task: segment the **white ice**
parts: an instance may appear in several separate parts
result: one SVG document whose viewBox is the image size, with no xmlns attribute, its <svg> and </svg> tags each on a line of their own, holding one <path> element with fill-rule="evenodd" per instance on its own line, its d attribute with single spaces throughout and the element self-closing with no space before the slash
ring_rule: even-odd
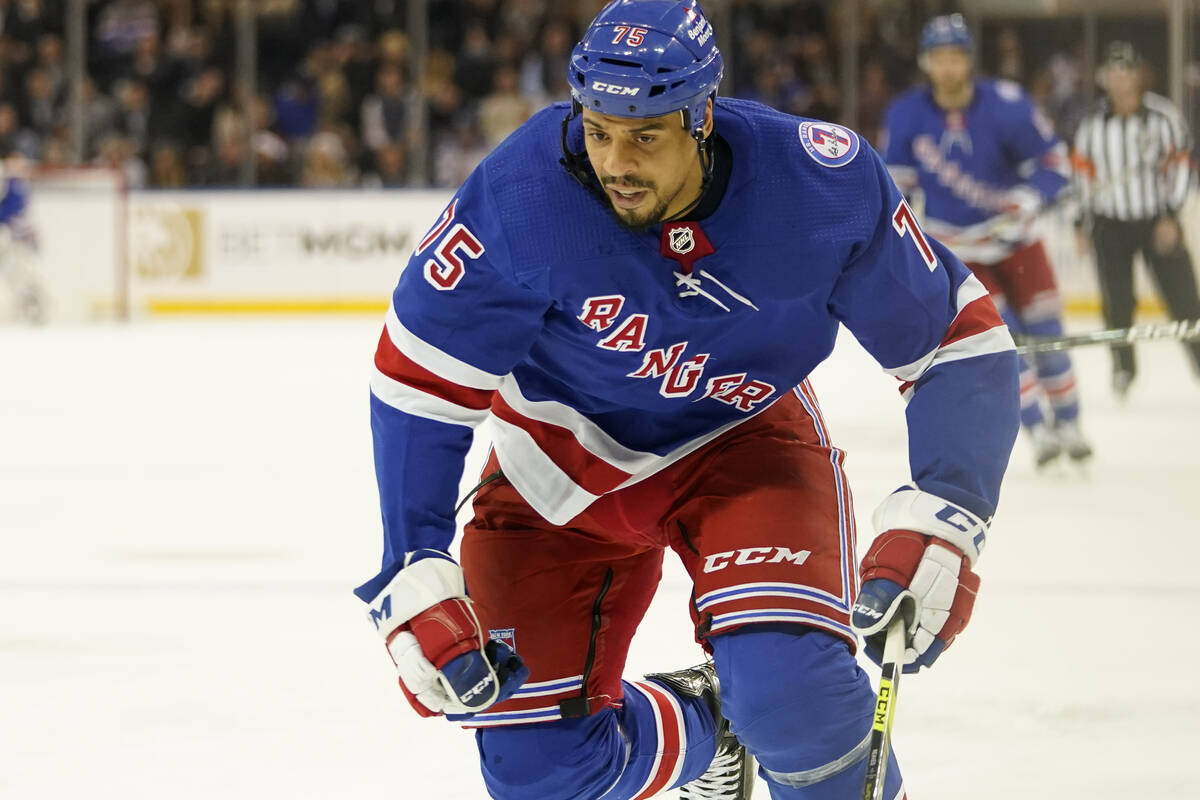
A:
<svg viewBox="0 0 1200 800">
<path fill-rule="evenodd" d="M 366 413 L 366 383 L 379 321 L 323 318 L 250 321 L 169 321 L 105 327 L 0 330 L 0 798 L 484 798 L 471 735 L 441 720 L 420 720 L 408 710 L 383 650 L 349 589 L 375 572 L 380 536 Z M 1027 442 L 1018 444 L 981 571 L 984 583 L 972 626 L 931 672 L 903 679 L 895 738 L 912 800 L 1199 798 L 1200 704 L 1195 688 L 1200 660 L 1200 387 L 1173 343 L 1141 345 L 1141 375 L 1124 407 L 1108 392 L 1108 354 L 1099 348 L 1077 352 L 1087 429 L 1098 451 L 1088 477 L 1036 475 Z M 835 356 L 813 378 L 855 489 L 861 544 L 869 539 L 869 511 L 907 476 L 902 404 L 890 380 L 845 336 Z M 668 572 L 629 659 L 628 674 L 687 666 L 701 655 L 690 638 L 684 576 L 670 558 Z"/>
</svg>

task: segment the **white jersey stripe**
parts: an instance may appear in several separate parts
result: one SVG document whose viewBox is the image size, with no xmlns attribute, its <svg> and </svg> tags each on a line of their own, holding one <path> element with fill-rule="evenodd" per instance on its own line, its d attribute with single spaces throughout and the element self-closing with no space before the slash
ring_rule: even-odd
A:
<svg viewBox="0 0 1200 800">
<path fill-rule="evenodd" d="M 471 409 L 427 393 L 392 378 L 376 369 L 371 377 L 370 386 L 373 395 L 388 406 L 412 415 L 445 423 L 475 427 L 484 421 L 489 413 L 487 409 Z"/>
<path fill-rule="evenodd" d="M 485 372 L 444 352 L 416 336 L 402 324 L 393 306 L 388 309 L 385 321 L 388 334 L 396 348 L 404 355 L 423 368 L 451 382 L 476 389 L 493 390 L 500 387 L 503 376 Z"/>
<path fill-rule="evenodd" d="M 916 361 L 894 368 L 883 370 L 888 374 L 907 382 L 916 382 L 933 364 L 943 346 L 939 345 Z M 949 327 L 952 328 L 961 313 L 971 302 L 989 294 L 980 280 L 971 273 L 960 285 L 955 293 L 956 314 Z"/>
</svg>

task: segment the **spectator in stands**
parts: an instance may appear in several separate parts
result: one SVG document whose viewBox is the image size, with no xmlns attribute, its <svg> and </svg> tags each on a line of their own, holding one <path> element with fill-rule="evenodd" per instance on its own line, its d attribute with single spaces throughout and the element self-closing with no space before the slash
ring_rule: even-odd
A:
<svg viewBox="0 0 1200 800">
<path fill-rule="evenodd" d="M 9 67 L 22 74 L 35 60 L 36 55 L 34 45 L 42 35 L 50 31 L 59 21 L 49 16 L 42 0 L 23 0 L 6 4 L 3 10 L 2 26 L 0 28 L 9 41 L 4 55 Z"/>
<path fill-rule="evenodd" d="M 132 57 L 140 40 L 149 35 L 157 35 L 161 28 L 156 6 L 149 0 L 112 0 L 101 8 L 96 24 L 95 37 L 98 52 L 96 61 L 101 68 L 100 78 L 106 83 L 126 68 Z"/>
<path fill-rule="evenodd" d="M 119 83 L 114 92 L 117 98 L 118 108 L 115 128 L 134 142 L 135 152 L 141 155 L 148 152 L 151 113 L 149 92 L 144 83 L 134 80 L 124 80 Z"/>
<path fill-rule="evenodd" d="M 451 136 L 446 136 L 436 140 L 434 156 L 434 178 L 436 185 L 446 187 L 456 186 L 461 184 L 489 151 L 474 119 L 468 115 L 464 115 L 459 118 Z"/>
<path fill-rule="evenodd" d="M 567 65 L 575 40 L 575 34 L 569 25 L 561 19 L 552 18 L 546 21 L 538 38 L 538 47 L 529 53 L 521 66 L 521 88 L 535 108 L 540 108 L 550 103 L 569 99 L 570 94 L 566 79 Z"/>
<path fill-rule="evenodd" d="M 531 113 L 551 102 L 570 99 L 565 77 L 577 20 L 591 16 L 605 0 L 429 0 L 428 48 L 424 82 L 415 85 L 408 32 L 409 4 L 401 0 L 253 0 L 257 28 L 258 88 L 268 99 L 249 133 L 260 185 L 343 185 L 359 172 L 374 185 L 399 185 L 408 171 L 432 175 L 437 183 L 456 185 L 484 150 L 497 142 Z M 233 0 L 87 0 L 90 79 L 85 90 L 86 161 L 97 158 L 102 140 L 110 161 L 132 142 L 136 155 L 149 160 L 153 185 L 227 180 L 247 143 L 245 113 L 227 99 L 234 84 L 235 25 Z M 737 0 L 730 4 L 735 70 L 726 81 L 733 94 L 750 94 L 790 112 L 836 119 L 842 112 L 825 0 Z M 6 103 L 18 114 L 16 133 L 27 150 L 60 152 L 65 136 L 66 75 L 62 26 L 66 0 L 0 0 L 0 106 Z M 900 52 L 912 37 L 884 32 L 873 38 L 887 90 L 903 87 L 913 54 Z M 866 67 L 859 116 L 867 126 L 883 102 L 879 68 Z M 425 99 L 430 142 L 414 141 L 408 125 L 411 95 Z M 897 27 L 902 19 L 887 10 L 907 3 L 887 3 L 867 10 L 868 29 Z M 59 104 L 57 122 L 51 122 L 49 97 Z M 424 153 L 425 163 L 410 164 L 410 154 Z"/>
<path fill-rule="evenodd" d="M 391 143 L 404 140 L 407 134 L 408 114 L 410 99 L 403 70 L 393 63 L 384 63 L 377 70 L 375 82 L 375 90 L 363 100 L 360 113 L 362 138 L 369 149 L 377 150 Z"/>
<path fill-rule="evenodd" d="M 246 142 L 242 136 L 228 136 L 217 142 L 213 159 L 205 165 L 198 182 L 206 186 L 223 187 L 235 186 L 240 184 L 246 151 Z"/>
<path fill-rule="evenodd" d="M 353 185 L 355 177 L 351 169 L 345 146 L 338 135 L 329 131 L 323 131 L 314 135 L 305 146 L 300 185 L 311 188 L 341 188 Z"/>
<path fill-rule="evenodd" d="M 403 146 L 398 142 L 392 142 L 385 145 L 373 152 L 373 167 L 363 176 L 362 185 L 368 188 L 398 188 L 408 185 L 407 176 L 407 154 Z"/>
<path fill-rule="evenodd" d="M 51 135 L 55 127 L 62 122 L 62 108 L 52 80 L 47 72 L 39 68 L 33 68 L 28 71 L 25 78 L 25 93 L 21 116 L 23 124 L 34 136 L 41 140 Z"/>
<path fill-rule="evenodd" d="M 478 101 L 491 89 L 492 75 L 496 65 L 487 31 L 481 24 L 473 24 L 466 30 L 463 45 L 457 56 L 457 64 L 454 80 L 469 101 Z"/>
<path fill-rule="evenodd" d="M 72 163 L 70 158 L 69 145 L 63 136 L 57 135 L 45 140 L 42 144 L 39 165 L 44 169 L 64 169 L 70 167 Z"/>
<path fill-rule="evenodd" d="M 126 184 L 131 189 L 139 189 L 147 186 L 148 170 L 145 164 L 136 154 L 134 140 L 116 133 L 109 133 L 100 141 L 98 154 L 94 164 L 118 171 L 123 174 Z"/>
<path fill-rule="evenodd" d="M 30 131 L 21 128 L 19 116 L 13 105 L 9 103 L 0 103 L 0 153 L 7 153 L 18 152 L 31 158 L 37 158 L 37 136 Z"/>
<path fill-rule="evenodd" d="M 305 139 L 315 133 L 318 117 L 317 100 L 310 81 L 298 76 L 282 84 L 275 96 L 274 107 L 276 123 L 281 134 L 288 140 Z"/>
<path fill-rule="evenodd" d="M 149 185 L 155 188 L 165 189 L 182 188 L 190 183 L 185 162 L 178 146 L 172 143 L 161 143 L 154 148 L 150 164 Z"/>
<path fill-rule="evenodd" d="M 90 159 L 97 151 L 101 139 L 114 129 L 116 117 L 116 106 L 108 96 L 98 91 L 95 82 L 90 76 L 83 81 L 84 119 L 84 159 Z"/>
<path fill-rule="evenodd" d="M 519 92 L 519 74 L 514 67 L 506 65 L 498 68 L 494 74 L 494 87 L 481 103 L 479 110 L 479 123 L 486 145 L 491 150 L 529 118 L 534 110 L 527 97 Z"/>
</svg>

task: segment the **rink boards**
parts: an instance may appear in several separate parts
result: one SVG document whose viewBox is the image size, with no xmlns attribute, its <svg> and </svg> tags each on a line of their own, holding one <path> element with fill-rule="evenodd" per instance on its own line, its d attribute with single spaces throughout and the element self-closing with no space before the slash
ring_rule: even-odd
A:
<svg viewBox="0 0 1200 800">
<path fill-rule="evenodd" d="M 53 316 L 60 319 L 83 319 L 108 316 L 127 309 L 132 317 L 182 313 L 347 312 L 383 310 L 389 293 L 415 245 L 449 201 L 450 192 L 400 190 L 108 191 L 101 187 L 46 186 L 35 192 L 32 214 L 42 240 L 36 267 L 50 293 Z M 1099 308 L 1092 257 L 1078 253 L 1069 209 L 1048 216 L 1039 223 L 1069 309 L 1093 313 Z M 1200 244 L 1200 223 L 1200 204 L 1193 198 L 1185 212 L 1185 227 L 1194 252 Z M 1140 295 L 1156 306 L 1143 270 L 1139 268 Z"/>
</svg>

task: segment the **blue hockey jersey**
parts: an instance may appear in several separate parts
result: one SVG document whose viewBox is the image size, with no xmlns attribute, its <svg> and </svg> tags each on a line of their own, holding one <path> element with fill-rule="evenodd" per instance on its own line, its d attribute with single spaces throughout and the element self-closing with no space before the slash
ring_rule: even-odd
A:
<svg viewBox="0 0 1200 800">
<path fill-rule="evenodd" d="M 9 225 L 15 224 L 22 220 L 28 205 L 28 186 L 25 181 L 17 178 L 9 177 L 0 179 L 0 224 Z"/>
<path fill-rule="evenodd" d="M 996 218 L 1013 205 L 1013 190 L 1019 187 L 1050 205 L 1069 181 L 1069 159 L 1065 144 L 1057 137 L 1049 120 L 1039 111 L 1016 83 L 976 78 L 971 102 L 962 111 L 947 111 L 936 105 L 930 87 L 916 88 L 901 95 L 886 109 L 881 147 L 885 161 L 901 190 L 907 194 L 919 188 L 924 195 L 923 223 L 930 234 L 952 246 L 956 254 L 970 262 L 992 263 L 1007 256 L 1015 246 L 1033 236 L 1027 225 L 1020 236 L 986 237 Z"/>
<path fill-rule="evenodd" d="M 1011 339 L 980 282 L 944 246 L 925 238 L 878 155 L 847 128 L 778 113 L 758 104 L 722 99 L 716 103 L 715 130 L 729 146 L 733 165 L 724 197 L 711 216 L 639 232 L 621 226 L 603 201 L 560 166 L 559 131 L 568 107 L 558 104 L 536 115 L 484 160 L 417 246 L 399 281 L 378 347 L 371 402 L 375 457 L 385 533 L 384 577 L 414 548 L 447 549 L 453 539 L 455 495 L 474 427 L 492 415 L 495 449 L 505 475 L 533 508 L 552 524 L 565 524 L 600 496 L 646 478 L 760 412 L 798 385 L 831 351 L 841 322 L 901 385 L 907 404 L 912 478 L 921 488 L 990 518 L 1017 427 L 1017 362 Z M 580 151 L 583 137 L 575 119 L 569 138 Z M 357 592 L 368 602 L 379 585 L 376 579 Z"/>
</svg>

